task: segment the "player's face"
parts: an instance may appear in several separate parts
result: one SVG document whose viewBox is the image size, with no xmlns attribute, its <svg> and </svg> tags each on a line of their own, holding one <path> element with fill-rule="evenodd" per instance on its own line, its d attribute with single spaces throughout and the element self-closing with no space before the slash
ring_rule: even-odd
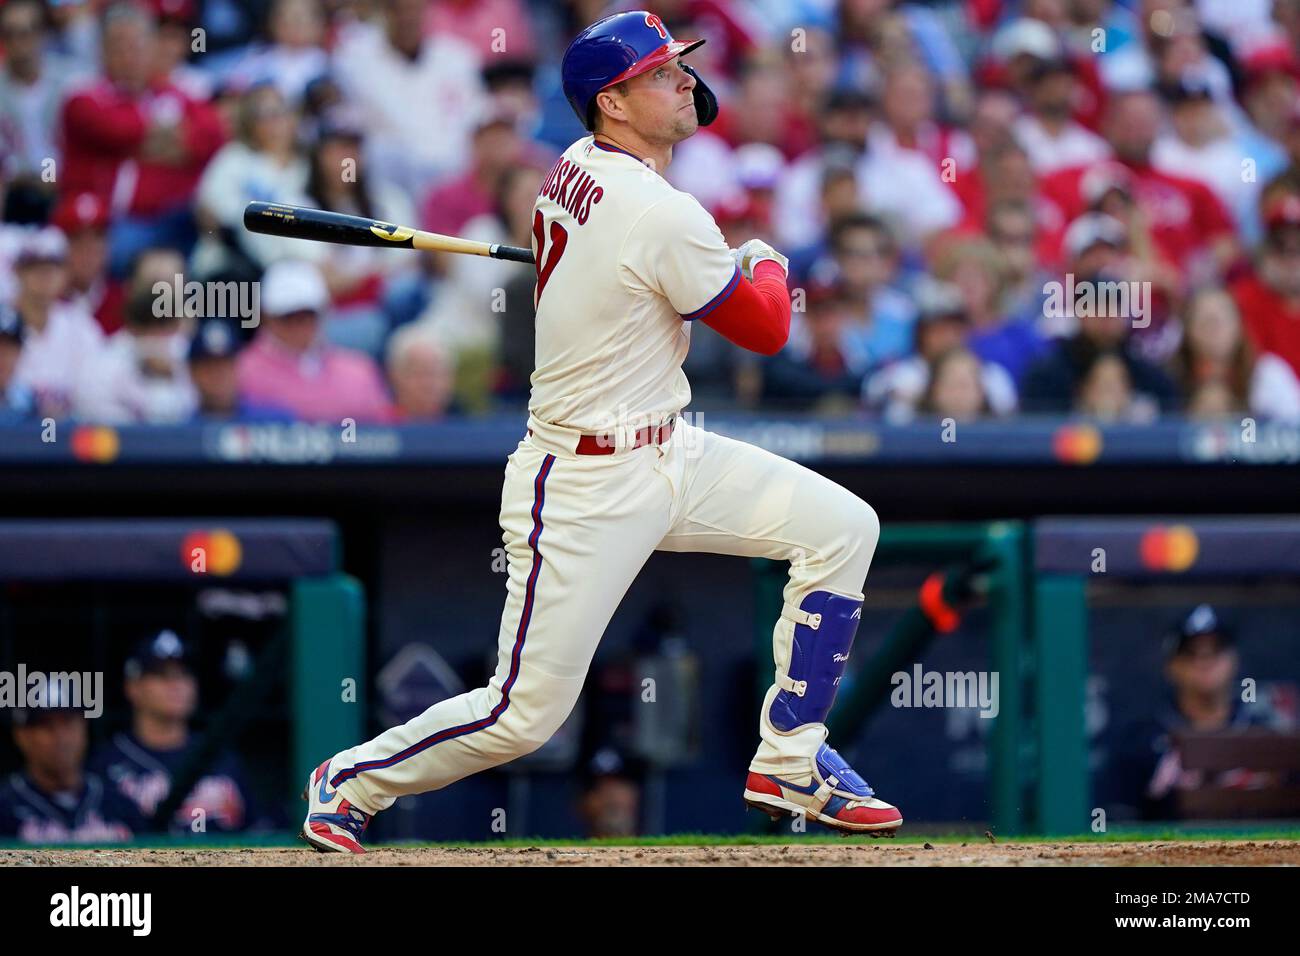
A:
<svg viewBox="0 0 1300 956">
<path fill-rule="evenodd" d="M 1199 635 L 1191 640 L 1183 650 L 1171 658 L 1168 665 L 1169 678 L 1176 688 L 1203 694 L 1218 693 L 1233 680 L 1237 667 L 1237 654 L 1232 648 L 1223 646 L 1215 635 Z"/>
<path fill-rule="evenodd" d="M 189 719 L 195 709 L 197 689 L 193 676 L 181 664 L 172 663 L 164 665 L 159 671 L 146 673 L 136 679 L 128 689 L 128 696 L 134 708 L 161 718 L 173 720 Z"/>
<path fill-rule="evenodd" d="M 80 768 L 87 746 L 87 732 L 84 718 L 78 713 L 57 712 L 45 715 L 33 724 L 15 729 L 15 740 L 27 763 L 48 776 L 67 778 Z"/>
<path fill-rule="evenodd" d="M 621 99 L 629 123 L 636 132 L 648 142 L 664 144 L 675 144 L 695 133 L 699 125 L 693 95 L 696 80 L 682 68 L 681 57 L 635 77 L 628 82 L 629 94 Z"/>
</svg>

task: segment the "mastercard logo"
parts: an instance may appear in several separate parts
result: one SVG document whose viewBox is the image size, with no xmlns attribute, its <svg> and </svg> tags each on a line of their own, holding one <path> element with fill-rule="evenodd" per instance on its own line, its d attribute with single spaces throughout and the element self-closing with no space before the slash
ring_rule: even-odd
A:
<svg viewBox="0 0 1300 956">
<path fill-rule="evenodd" d="M 195 531 L 184 537 L 180 554 L 184 566 L 196 574 L 230 575 L 239 568 L 242 560 L 242 550 L 239 540 L 230 532 L 224 530 Z"/>
<path fill-rule="evenodd" d="M 1199 554 L 1199 542 L 1195 533 L 1188 525 L 1166 526 L 1153 527 L 1144 533 L 1140 542 L 1140 556 L 1143 566 L 1149 570 L 1181 572 L 1186 570 L 1194 564 Z"/>
<path fill-rule="evenodd" d="M 1064 463 L 1084 465 L 1093 463 L 1100 455 L 1103 445 L 1102 436 L 1098 429 L 1090 425 L 1066 425 L 1057 430 L 1053 437 L 1053 451 L 1056 459 Z"/>
<path fill-rule="evenodd" d="M 120 440 L 116 431 L 110 427 L 87 426 L 74 429 L 71 439 L 72 454 L 77 460 L 94 463 L 107 463 L 116 459 L 120 450 Z"/>
</svg>

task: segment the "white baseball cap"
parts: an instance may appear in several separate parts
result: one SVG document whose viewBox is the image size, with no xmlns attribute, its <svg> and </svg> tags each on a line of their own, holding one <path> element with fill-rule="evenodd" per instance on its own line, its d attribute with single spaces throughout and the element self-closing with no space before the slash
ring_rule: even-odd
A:
<svg viewBox="0 0 1300 956">
<path fill-rule="evenodd" d="M 1077 257 L 1098 244 L 1105 244 L 1117 248 L 1124 248 L 1128 242 L 1128 232 L 1124 225 L 1116 219 L 1106 214 L 1091 212 L 1082 215 L 1073 221 L 1067 229 L 1062 243 L 1071 259 Z"/>
<path fill-rule="evenodd" d="M 324 280 L 317 266 L 305 261 L 286 259 L 275 262 L 268 267 L 261 280 L 261 311 L 270 316 L 280 316 L 303 311 L 322 312 L 331 300 Z"/>
<path fill-rule="evenodd" d="M 1023 17 L 1007 23 L 996 32 L 991 42 L 992 52 L 997 60 L 1005 62 L 1020 54 L 1027 54 L 1042 60 L 1053 60 L 1062 55 L 1062 46 L 1056 34 L 1049 25 L 1037 19 Z"/>
</svg>

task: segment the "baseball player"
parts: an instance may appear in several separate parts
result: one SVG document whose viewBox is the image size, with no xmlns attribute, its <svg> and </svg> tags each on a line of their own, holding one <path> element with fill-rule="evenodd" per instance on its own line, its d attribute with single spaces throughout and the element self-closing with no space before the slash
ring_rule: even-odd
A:
<svg viewBox="0 0 1300 956">
<path fill-rule="evenodd" d="M 500 625 L 498 667 L 488 685 L 436 704 L 416 718 L 324 761 L 308 779 L 303 837 L 320 850 L 359 853 L 367 822 L 401 796 L 434 790 L 537 749 L 556 731 L 574 706 L 601 634 L 631 583 L 654 550 L 718 553 L 789 561 L 783 608 L 774 628 L 775 679 L 761 707 L 758 746 L 743 790 L 746 803 L 774 815 L 799 814 L 841 831 L 878 834 L 896 829 L 903 821 L 826 742 L 826 721 L 860 621 L 863 584 L 880 532 L 872 507 L 826 478 L 759 448 L 706 431 L 679 416 L 691 393 L 682 369 L 694 323 L 702 321 L 742 348 L 773 355 L 787 341 L 790 315 L 786 257 L 757 239 L 730 250 L 709 213 L 663 178 L 675 145 L 716 118 L 716 99 L 682 57 L 705 41 L 674 41 L 658 16 L 638 10 L 604 18 L 580 33 L 564 54 L 562 76 L 566 96 L 590 134 L 568 147 L 545 180 L 534 208 L 536 352 L 527 432 L 506 462 L 500 517 L 509 563 L 507 597 Z"/>
</svg>

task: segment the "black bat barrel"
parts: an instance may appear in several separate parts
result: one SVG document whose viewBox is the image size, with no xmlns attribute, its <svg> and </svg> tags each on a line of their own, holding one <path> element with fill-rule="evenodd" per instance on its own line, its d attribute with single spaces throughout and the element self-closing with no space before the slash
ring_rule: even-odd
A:
<svg viewBox="0 0 1300 956">
<path fill-rule="evenodd" d="M 244 213 L 244 226 L 251 232 L 359 246 L 413 248 L 414 229 L 381 221 L 318 209 L 259 201 L 248 203 Z"/>
</svg>

